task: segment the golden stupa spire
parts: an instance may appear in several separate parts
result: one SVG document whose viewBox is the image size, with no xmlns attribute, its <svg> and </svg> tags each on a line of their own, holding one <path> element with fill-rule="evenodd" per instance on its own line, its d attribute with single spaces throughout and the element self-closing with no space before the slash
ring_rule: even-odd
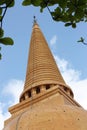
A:
<svg viewBox="0 0 87 130">
<path fill-rule="evenodd" d="M 50 50 L 46 41 L 36 21 L 36 19 L 34 19 L 35 20 L 34 22 L 30 44 L 30 48 L 28 60 L 26 76 L 24 88 L 23 92 L 20 97 L 20 102 L 17 104 L 9 108 L 9 112 L 11 113 L 11 117 L 4 122 L 4 129 L 2 130 L 59 130 L 87 130 L 87 111 L 82 108 L 73 98 L 73 93 L 71 89 L 67 86 L 58 68 Z"/>
<path fill-rule="evenodd" d="M 43 34 L 40 29 L 38 24 L 37 23 L 35 15 L 34 17 L 34 22 L 32 32 L 30 43 L 30 47 L 28 60 L 26 76 L 25 84 L 23 93 L 21 94 L 20 101 L 23 100 L 25 100 L 25 96 L 23 96 L 27 94 L 25 93 L 28 93 L 30 97 L 31 95 L 31 91 L 32 89 L 42 85 L 50 85 L 48 86 L 56 85 L 58 84 L 63 86 L 67 86 L 58 68 L 51 52 L 48 45 L 46 40 Z M 72 95 L 74 94 L 71 91 Z M 41 90 L 36 90 L 39 91 Z"/>
</svg>

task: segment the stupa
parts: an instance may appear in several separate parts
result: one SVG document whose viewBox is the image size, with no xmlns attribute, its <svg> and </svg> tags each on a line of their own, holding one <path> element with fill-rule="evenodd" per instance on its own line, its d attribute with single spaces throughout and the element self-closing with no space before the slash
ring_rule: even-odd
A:
<svg viewBox="0 0 87 130">
<path fill-rule="evenodd" d="M 27 68 L 25 81 L 23 93 L 20 96 L 19 103 L 9 108 L 9 112 L 11 113 L 11 117 L 5 121 L 3 130 L 87 130 L 87 111 L 82 108 L 74 99 L 74 95 L 72 90 L 71 89 L 66 83 L 63 78 L 58 67 L 57 66 L 55 61 L 44 36 L 35 19 L 34 20 L 34 24 L 32 29 L 32 33 L 30 43 L 30 48 L 29 52 Z"/>
</svg>

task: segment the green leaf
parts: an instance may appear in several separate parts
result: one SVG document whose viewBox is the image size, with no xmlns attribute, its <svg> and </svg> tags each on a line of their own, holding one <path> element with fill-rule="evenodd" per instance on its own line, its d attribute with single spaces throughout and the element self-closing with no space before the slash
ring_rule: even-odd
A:
<svg viewBox="0 0 87 130">
<path fill-rule="evenodd" d="M 24 0 L 22 3 L 23 6 L 27 6 L 31 4 L 31 0 Z"/>
<path fill-rule="evenodd" d="M 0 21 L 1 23 L 2 16 L 0 14 Z"/>
<path fill-rule="evenodd" d="M 2 8 L 0 6 L 0 16 L 2 13 Z"/>
<path fill-rule="evenodd" d="M 42 0 L 24 0 L 22 3 L 23 6 L 27 6 L 32 4 L 32 5 L 36 6 L 40 6 L 40 4 L 44 1 Z M 42 7 L 42 6 L 41 5 L 41 7 Z"/>
<path fill-rule="evenodd" d="M 67 4 L 66 0 L 58 0 L 59 6 L 63 8 L 65 8 Z"/>
<path fill-rule="evenodd" d="M 4 33 L 4 31 L 1 27 L 0 29 L 0 38 L 3 37 Z"/>
<path fill-rule="evenodd" d="M 6 38 L 1 38 L 0 41 L 1 44 L 8 45 L 13 45 L 14 43 L 12 39 L 8 37 L 4 37 Z"/>
<path fill-rule="evenodd" d="M 5 0 L 0 0 L 0 5 L 3 5 L 5 2 Z"/>
<path fill-rule="evenodd" d="M 84 14 L 84 11 L 82 9 L 78 8 L 75 13 L 75 17 L 79 19 L 83 18 Z"/>
<path fill-rule="evenodd" d="M 43 8 L 40 8 L 40 12 L 42 13 L 43 12 Z"/>
<path fill-rule="evenodd" d="M 40 6 L 40 5 L 42 2 L 42 0 L 31 0 L 31 3 L 35 6 Z"/>
<path fill-rule="evenodd" d="M 83 5 L 87 4 L 87 0 L 79 0 L 78 3 L 79 7 L 81 5 Z"/>
<path fill-rule="evenodd" d="M 45 2 L 41 2 L 40 5 L 40 6 L 42 9 L 42 10 L 47 6 Z"/>
<path fill-rule="evenodd" d="M 59 1 L 57 0 L 45 0 L 43 1 L 48 1 L 48 5 L 51 6 L 55 4 L 58 4 Z"/>
<path fill-rule="evenodd" d="M 84 38 L 82 37 L 81 36 L 80 40 L 76 41 L 79 42 L 83 43 L 84 42 Z"/>
<path fill-rule="evenodd" d="M 8 1 L 10 0 L 6 0 L 6 2 L 5 2 L 8 7 L 9 7 L 9 8 L 14 6 L 15 2 L 14 0 L 12 1 L 13 0 Z M 8 5 L 9 5 L 10 6 L 8 6 Z"/>
<path fill-rule="evenodd" d="M 72 28 L 76 28 L 76 23 L 72 23 Z"/>
<path fill-rule="evenodd" d="M 71 26 L 73 24 L 71 23 L 67 23 L 65 24 L 66 28 L 67 26 Z"/>
<path fill-rule="evenodd" d="M 58 6 L 55 10 L 55 15 L 60 15 L 61 13 L 61 8 L 59 7 Z"/>
<path fill-rule="evenodd" d="M 6 4 L 6 6 L 11 7 L 13 7 L 15 3 L 15 1 L 13 0 L 0 0 L 0 5 L 2 5 Z"/>
</svg>

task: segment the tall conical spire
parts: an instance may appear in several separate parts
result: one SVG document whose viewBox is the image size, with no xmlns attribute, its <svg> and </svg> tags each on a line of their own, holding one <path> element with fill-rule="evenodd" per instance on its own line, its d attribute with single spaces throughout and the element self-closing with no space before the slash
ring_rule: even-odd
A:
<svg viewBox="0 0 87 130">
<path fill-rule="evenodd" d="M 67 86 L 59 70 L 53 57 L 46 40 L 38 25 L 36 21 L 36 19 L 34 16 L 34 23 L 33 27 L 32 32 L 30 43 L 30 47 L 28 61 L 26 76 L 25 84 L 23 93 L 21 94 L 20 101 L 23 97 L 24 99 L 24 94 L 27 92 L 29 92 L 29 90 L 35 87 L 42 85 L 46 85 L 51 84 L 49 85 L 58 84 L 65 86 Z M 31 93 L 30 94 L 31 96 Z"/>
<path fill-rule="evenodd" d="M 42 129 L 49 130 L 79 130 L 80 127 L 81 129 L 82 130 L 87 130 L 87 111 L 84 110 L 73 98 L 73 93 L 71 89 L 67 86 L 60 72 L 52 55 L 45 39 L 36 21 L 34 21 L 34 22 L 31 39 L 30 44 L 30 49 L 29 53 L 27 69 L 24 90 L 20 97 L 20 102 L 17 104 L 9 108 L 9 112 L 11 113 L 11 117 L 5 121 L 5 128 L 2 130 L 44 130 Z"/>
</svg>

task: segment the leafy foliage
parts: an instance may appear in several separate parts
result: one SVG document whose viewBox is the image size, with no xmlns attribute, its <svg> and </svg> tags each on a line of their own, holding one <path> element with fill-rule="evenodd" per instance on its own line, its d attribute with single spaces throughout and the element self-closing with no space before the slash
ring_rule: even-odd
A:
<svg viewBox="0 0 87 130">
<path fill-rule="evenodd" d="M 13 45 L 13 40 L 12 39 L 8 37 L 5 37 L 0 39 L 0 43 L 4 44 L 5 45 Z"/>
<path fill-rule="evenodd" d="M 59 21 L 64 22 L 66 27 L 68 26 L 72 26 L 72 28 L 76 28 L 77 23 L 81 22 L 82 21 L 87 22 L 87 0 L 24 0 L 22 4 L 22 5 L 26 6 L 31 5 L 35 6 L 39 6 L 41 7 L 40 11 L 43 12 L 43 9 L 47 7 L 53 19 L 54 20 L 58 22 Z M 52 9 L 48 7 L 54 7 L 54 10 L 53 11 L 49 10 Z"/>
<path fill-rule="evenodd" d="M 7 9 L 14 6 L 15 2 L 14 0 L 1 0 L 0 3 L 0 44 L 7 45 L 13 45 L 13 40 L 9 37 L 4 37 L 4 30 L 2 28 L 3 19 L 4 19 Z M 0 53 L 0 60 L 2 58 L 2 54 Z M 0 51 L 1 51 L 1 45 L 0 47 Z"/>
<path fill-rule="evenodd" d="M 87 22 L 87 0 L 23 0 L 22 5 L 24 6 L 28 6 L 32 5 L 36 7 L 40 7 L 40 12 L 43 12 L 44 9 L 47 8 L 49 12 L 52 17 L 53 20 L 59 22 L 59 21 L 64 23 L 66 27 L 71 26 L 73 27 L 71 28 L 76 28 L 77 24 L 78 23 L 82 21 L 83 22 Z M 7 9 L 13 7 L 15 5 L 15 1 L 17 0 L 0 0 L 0 44 L 9 45 L 13 45 L 13 41 L 12 39 L 8 37 L 4 37 L 4 31 L 2 27 L 3 27 L 2 24 L 3 24 L 3 20 L 5 16 Z M 81 42 L 86 43 L 82 41 L 83 40 L 81 38 L 79 42 Z M 1 53 L 0 54 L 0 60 L 1 58 Z M 1 51 L 1 48 L 0 50 Z"/>
<path fill-rule="evenodd" d="M 87 43 L 86 43 L 84 38 L 82 36 L 79 41 L 78 39 L 79 44 L 80 43 L 84 43 L 82 44 L 87 45 Z"/>
</svg>

